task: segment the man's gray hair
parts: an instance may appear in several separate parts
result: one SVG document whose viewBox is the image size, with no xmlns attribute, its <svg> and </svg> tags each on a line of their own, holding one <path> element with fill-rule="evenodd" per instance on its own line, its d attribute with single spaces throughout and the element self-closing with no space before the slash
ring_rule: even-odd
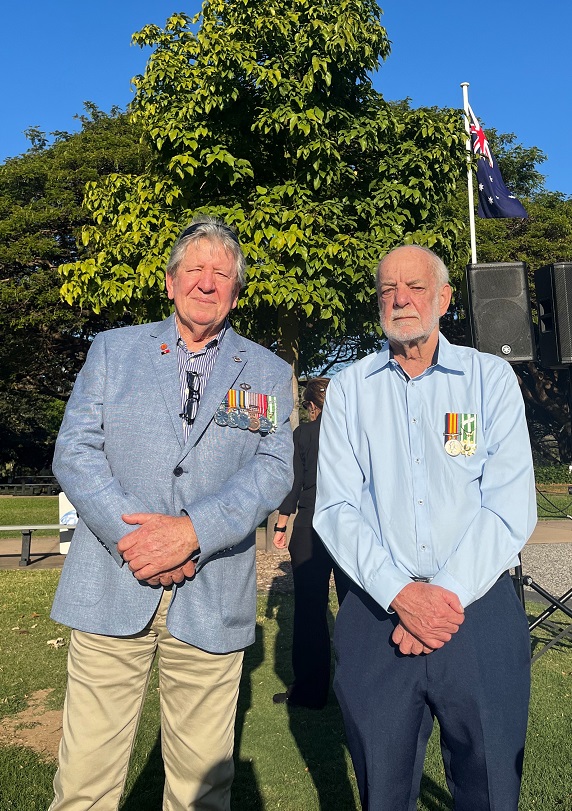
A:
<svg viewBox="0 0 572 811">
<path fill-rule="evenodd" d="M 439 256 L 427 247 L 415 244 L 408 245 L 406 244 L 392 249 L 379 262 L 376 274 L 376 290 L 379 297 L 380 291 L 379 286 L 380 272 L 387 259 L 396 251 L 404 247 L 413 248 L 427 255 L 430 259 L 430 266 L 434 273 L 437 284 L 441 287 L 449 283 L 449 272 L 446 266 Z"/>
<path fill-rule="evenodd" d="M 179 265 L 182 260 L 189 245 L 201 239 L 205 239 L 212 244 L 219 244 L 233 257 L 235 266 L 237 290 L 244 288 L 246 281 L 246 260 L 239 243 L 236 233 L 225 223 L 220 219 L 206 215 L 201 215 L 194 218 L 189 226 L 185 228 L 174 243 L 166 268 L 166 273 L 171 277 L 175 276 Z"/>
</svg>

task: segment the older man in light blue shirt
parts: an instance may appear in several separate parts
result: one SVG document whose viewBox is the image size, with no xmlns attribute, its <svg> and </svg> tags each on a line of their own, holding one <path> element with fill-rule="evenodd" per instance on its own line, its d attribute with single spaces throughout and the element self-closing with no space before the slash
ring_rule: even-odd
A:
<svg viewBox="0 0 572 811">
<path fill-rule="evenodd" d="M 335 635 L 337 666 L 335 688 L 341 704 L 364 809 L 395 811 L 415 809 L 419 785 L 418 765 L 426 744 L 428 711 L 439 719 L 447 779 L 458 811 L 517 810 L 529 695 L 529 639 L 526 618 L 507 573 L 535 526 L 536 514 L 532 461 L 522 399 L 513 369 L 501 359 L 449 343 L 439 332 L 439 319 L 448 309 L 451 295 L 447 269 L 434 253 L 418 246 L 404 246 L 389 253 L 380 264 L 377 278 L 381 323 L 388 340 L 379 353 L 367 357 L 335 376 L 328 390 L 321 433 L 315 527 L 334 558 L 356 583 L 339 612 Z"/>
</svg>

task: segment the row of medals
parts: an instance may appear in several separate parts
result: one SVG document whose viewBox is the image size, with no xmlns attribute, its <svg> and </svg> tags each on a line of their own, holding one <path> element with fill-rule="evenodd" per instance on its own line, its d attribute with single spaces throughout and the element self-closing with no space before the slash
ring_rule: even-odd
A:
<svg viewBox="0 0 572 811">
<path fill-rule="evenodd" d="M 461 454 L 466 456 L 470 456 L 474 454 L 476 450 L 476 443 L 468 440 L 463 440 L 452 438 L 445 442 L 445 451 L 451 456 L 455 457 Z"/>
<path fill-rule="evenodd" d="M 267 417 L 259 413 L 258 409 L 252 407 L 250 410 L 225 407 L 222 403 L 215 413 L 214 419 L 217 425 L 222 426 L 226 426 L 243 430 L 249 430 L 253 432 L 269 433 L 273 427 L 272 421 Z"/>
</svg>

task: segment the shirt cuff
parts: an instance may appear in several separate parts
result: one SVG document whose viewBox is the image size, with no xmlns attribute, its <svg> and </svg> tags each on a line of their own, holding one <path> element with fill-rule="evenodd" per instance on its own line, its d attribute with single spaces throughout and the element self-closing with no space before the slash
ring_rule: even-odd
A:
<svg viewBox="0 0 572 811">
<path fill-rule="evenodd" d="M 387 613 L 394 613 L 391 604 L 399 592 L 407 585 L 413 581 L 404 573 L 391 564 L 386 564 L 379 569 L 365 584 L 365 590 Z"/>
<path fill-rule="evenodd" d="M 445 570 L 441 569 L 431 582 L 431 585 L 439 586 L 454 593 L 458 596 L 461 603 L 464 608 L 474 601 L 474 595 L 468 591 L 454 578 Z"/>
</svg>

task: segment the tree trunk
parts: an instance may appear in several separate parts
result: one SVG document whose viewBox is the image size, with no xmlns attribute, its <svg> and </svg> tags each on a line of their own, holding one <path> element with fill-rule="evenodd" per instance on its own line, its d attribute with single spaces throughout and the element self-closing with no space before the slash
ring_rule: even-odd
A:
<svg viewBox="0 0 572 811">
<path fill-rule="evenodd" d="M 292 379 L 294 407 L 290 417 L 291 426 L 293 431 L 299 424 L 299 412 L 298 403 L 299 399 L 298 388 L 299 337 L 299 321 L 295 309 L 280 309 L 278 315 L 278 349 L 277 354 L 291 366 L 293 375 Z M 273 529 L 278 517 L 278 511 L 274 511 L 267 519 L 266 542 L 266 552 L 274 551 L 273 540 L 274 531 Z"/>
<path fill-rule="evenodd" d="M 299 352 L 299 321 L 298 316 L 294 308 L 289 310 L 283 309 L 279 310 L 278 317 L 278 350 L 277 354 L 291 366 L 293 374 L 293 386 L 294 408 L 290 418 L 293 430 L 299 423 L 298 398 L 298 374 Z"/>
</svg>

